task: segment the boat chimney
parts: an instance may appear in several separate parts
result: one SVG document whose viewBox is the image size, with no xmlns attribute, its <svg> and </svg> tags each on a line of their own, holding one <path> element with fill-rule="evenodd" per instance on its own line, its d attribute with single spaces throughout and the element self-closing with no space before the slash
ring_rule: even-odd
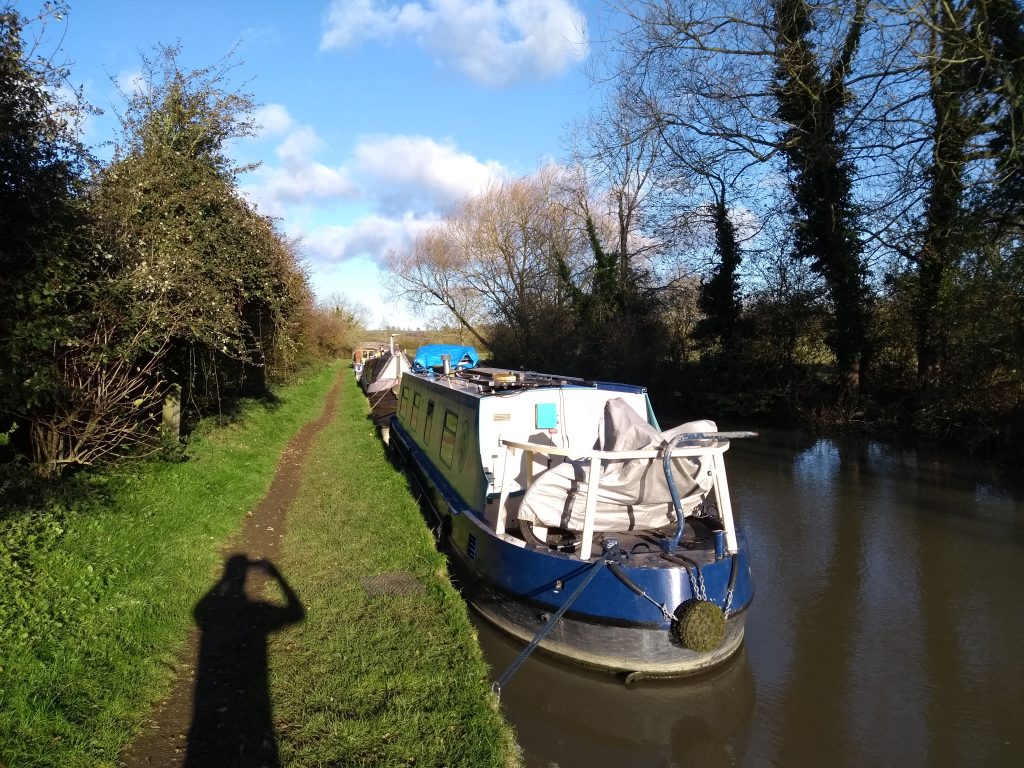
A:
<svg viewBox="0 0 1024 768">
<path fill-rule="evenodd" d="M 442 354 L 441 357 L 443 368 L 443 372 L 446 376 L 450 375 L 451 371 L 451 354 Z"/>
<path fill-rule="evenodd" d="M 389 351 L 391 355 L 394 355 L 395 349 L 395 345 L 394 341 L 396 337 L 396 334 L 391 334 L 389 337 Z"/>
</svg>

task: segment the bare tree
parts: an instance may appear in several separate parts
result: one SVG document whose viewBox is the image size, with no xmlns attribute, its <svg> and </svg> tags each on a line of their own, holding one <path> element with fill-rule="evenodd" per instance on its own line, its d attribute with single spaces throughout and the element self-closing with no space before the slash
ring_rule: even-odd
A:
<svg viewBox="0 0 1024 768">
<path fill-rule="evenodd" d="M 452 221 L 452 233 L 465 255 L 465 274 L 468 284 L 483 300 L 493 320 L 509 329 L 518 351 L 523 354 L 539 343 L 542 330 L 551 330 L 551 321 L 565 305 L 565 294 L 555 278 L 558 259 L 573 264 L 582 252 L 581 223 L 575 220 L 569 201 L 559 198 L 561 170 L 548 166 L 531 177 L 497 184 L 469 201 Z"/>
<path fill-rule="evenodd" d="M 319 309 L 337 316 L 345 327 L 358 330 L 365 330 L 371 322 L 371 312 L 370 308 L 358 301 L 340 292 L 333 292 L 316 302 Z"/>
<path fill-rule="evenodd" d="M 657 172 L 662 146 L 642 106 L 634 104 L 629 86 L 618 82 L 611 99 L 577 129 L 572 139 L 571 155 L 580 172 L 571 182 L 571 193 L 576 195 L 581 221 L 589 217 L 616 256 L 620 278 L 624 282 L 632 279 L 631 271 L 638 259 L 647 262 L 664 252 L 664 241 L 654 236 Z"/>
<path fill-rule="evenodd" d="M 169 345 L 166 339 L 156 350 L 149 347 L 148 339 L 150 330 L 145 323 L 127 339 L 117 324 L 100 319 L 92 334 L 83 336 L 75 347 L 62 353 L 57 364 L 57 377 L 63 395 L 44 413 L 34 418 L 31 425 L 33 456 L 36 471 L 43 476 L 57 476 L 68 465 L 85 466 L 129 454 L 142 455 L 159 449 L 157 413 L 167 387 L 159 375 L 159 369 Z"/>
<path fill-rule="evenodd" d="M 389 257 L 389 286 L 410 304 L 444 309 L 482 344 L 525 365 L 543 358 L 543 349 L 558 345 L 558 339 L 571 332 L 567 295 L 558 278 L 561 263 L 576 267 L 586 249 L 585 228 L 574 205 L 575 195 L 569 192 L 564 169 L 548 166 L 529 177 L 495 183 L 479 195 L 469 199 L 442 224 L 419 237 L 407 252 L 393 252 Z"/>
<path fill-rule="evenodd" d="M 385 281 L 390 292 L 404 300 L 407 305 L 422 315 L 432 310 L 439 310 L 450 315 L 459 325 L 467 330 L 482 346 L 488 344 L 482 333 L 481 296 L 467 281 L 467 256 L 450 232 L 449 225 L 445 223 L 419 234 L 407 251 L 392 250 L 387 256 Z"/>
<path fill-rule="evenodd" d="M 795 257 L 809 260 L 827 285 L 836 317 L 831 341 L 840 370 L 854 386 L 858 378 L 861 346 L 866 335 L 866 268 L 861 255 L 853 199 L 857 153 L 846 141 L 853 114 L 847 110 L 854 98 L 848 86 L 866 15 L 864 2 L 810 5 L 802 0 L 710 0 L 698 4 L 661 0 L 632 4 L 624 9 L 635 24 L 622 39 L 623 77 L 663 142 L 665 163 L 660 174 L 675 194 L 673 220 L 685 233 L 702 221 L 715 228 L 715 281 L 736 276 L 738 252 L 730 244 L 723 257 L 721 237 L 728 214 L 723 198 L 762 221 L 755 249 L 775 250 L 765 239 L 786 240 L 786 228 L 771 230 L 764 223 L 778 220 L 779 204 L 786 206 L 797 232 Z M 786 172 L 792 181 L 789 200 L 771 192 Z M 836 197 L 821 194 L 829 190 L 829 179 L 836 182 Z M 732 301 L 721 304 L 727 314 L 735 312 Z M 853 21 L 846 25 L 843 12 L 851 14 Z"/>
</svg>

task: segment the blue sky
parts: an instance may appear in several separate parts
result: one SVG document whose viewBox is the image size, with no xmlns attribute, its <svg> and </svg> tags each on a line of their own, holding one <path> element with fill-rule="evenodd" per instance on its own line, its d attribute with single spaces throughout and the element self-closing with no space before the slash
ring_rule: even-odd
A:
<svg viewBox="0 0 1024 768">
<path fill-rule="evenodd" d="M 493 179 L 532 173 L 543 163 L 563 156 L 569 124 L 584 117 L 601 96 L 586 74 L 595 49 L 589 40 L 604 22 L 601 0 L 293 0 L 289 2 L 217 0 L 71 0 L 70 14 L 47 29 L 46 46 L 70 62 L 72 84 L 83 86 L 87 100 L 107 114 L 88 120 L 85 139 L 93 147 L 113 137 L 113 113 L 120 101 L 111 79 L 129 85 L 140 70 L 140 54 L 152 52 L 153 44 L 181 42 L 185 67 L 212 65 L 237 44 L 238 76 L 260 105 L 261 135 L 231 149 L 238 161 L 261 161 L 262 167 L 242 178 L 242 188 L 263 213 L 279 217 L 286 234 L 300 236 L 313 287 L 321 297 L 338 291 L 370 307 L 372 326 L 384 320 L 409 328 L 419 323 L 404 307 L 381 295 L 379 264 L 389 248 L 401 248 L 410 237 Z M 21 1 L 26 16 L 40 5 Z"/>
</svg>

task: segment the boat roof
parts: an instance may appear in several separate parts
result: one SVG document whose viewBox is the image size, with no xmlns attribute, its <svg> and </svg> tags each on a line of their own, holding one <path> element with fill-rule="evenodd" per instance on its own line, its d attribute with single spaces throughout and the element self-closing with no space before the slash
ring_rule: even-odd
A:
<svg viewBox="0 0 1024 768">
<path fill-rule="evenodd" d="M 491 367 L 475 367 L 454 371 L 447 376 L 430 372 L 418 372 L 410 374 L 445 387 L 479 397 L 531 389 L 573 387 L 643 394 L 647 391 L 645 387 L 633 385 L 592 380 L 569 376 Z"/>
</svg>

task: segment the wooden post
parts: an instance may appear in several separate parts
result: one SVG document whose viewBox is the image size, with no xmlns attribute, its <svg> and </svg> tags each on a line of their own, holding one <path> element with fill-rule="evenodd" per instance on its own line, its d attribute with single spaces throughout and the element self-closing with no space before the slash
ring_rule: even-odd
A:
<svg viewBox="0 0 1024 768">
<path fill-rule="evenodd" d="M 181 410 L 180 406 L 181 388 L 180 384 L 173 384 L 165 398 L 163 406 L 163 426 L 166 431 L 176 439 L 180 438 L 180 424 Z"/>
</svg>

